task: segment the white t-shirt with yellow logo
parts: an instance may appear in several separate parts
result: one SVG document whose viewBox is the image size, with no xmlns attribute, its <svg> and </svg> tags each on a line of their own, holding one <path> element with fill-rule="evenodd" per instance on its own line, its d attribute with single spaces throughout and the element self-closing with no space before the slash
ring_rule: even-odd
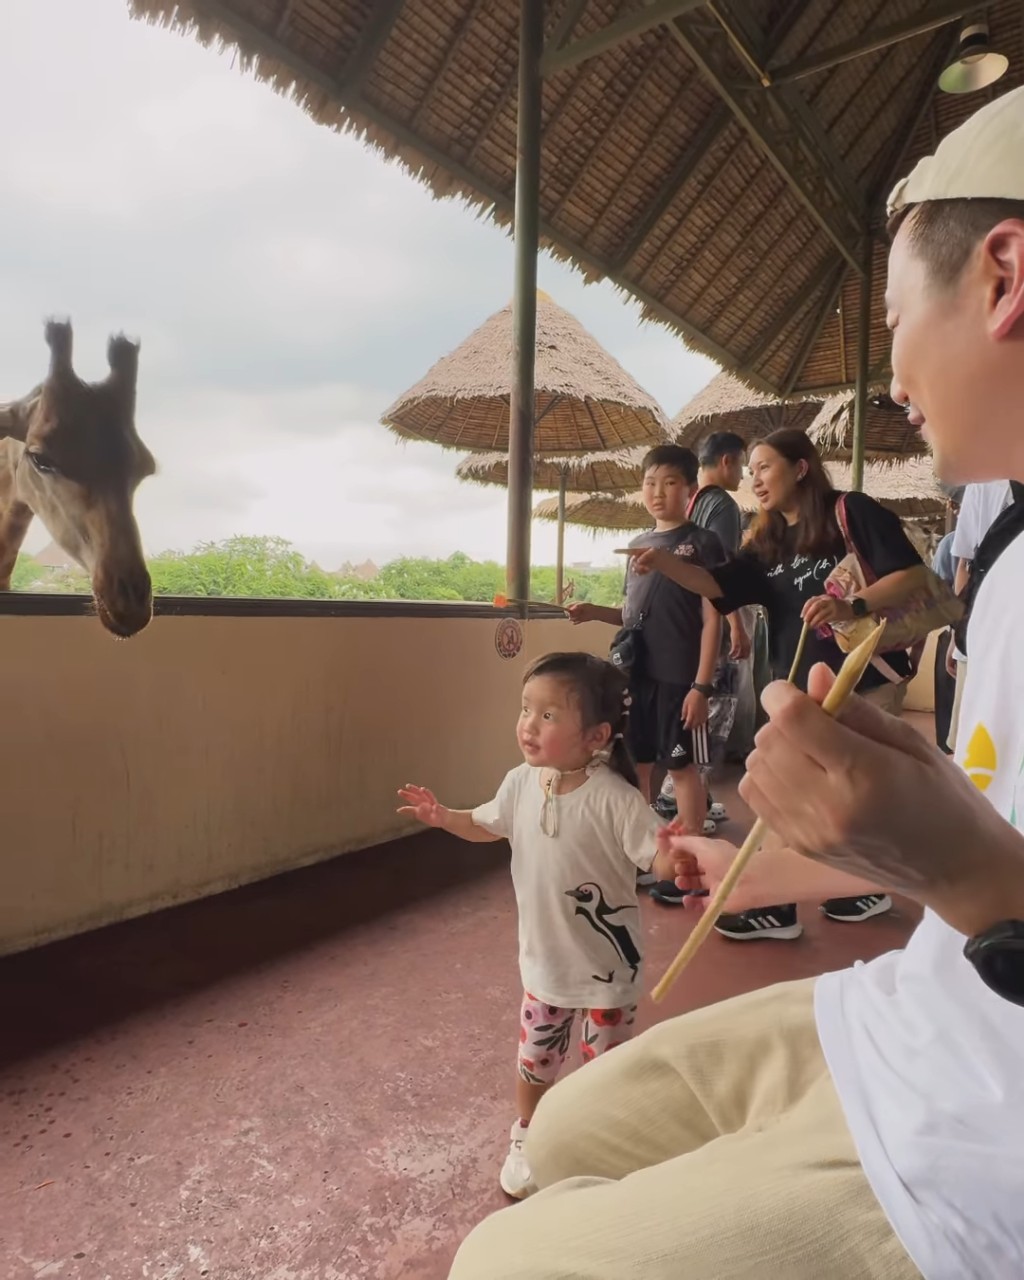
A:
<svg viewBox="0 0 1024 1280">
<path fill-rule="evenodd" d="M 815 1003 L 820 1040 L 866 1174 L 897 1235 L 926 1280 L 1005 1280 L 1024 1276 L 1024 1009 L 997 997 L 982 982 L 961 952 L 966 940 L 929 911 L 904 950 L 818 980 Z M 981 588 L 970 625 L 970 661 L 961 714 L 957 760 L 1001 813 L 1024 830 L 1024 650 L 1024 534 L 1004 552 Z"/>
</svg>

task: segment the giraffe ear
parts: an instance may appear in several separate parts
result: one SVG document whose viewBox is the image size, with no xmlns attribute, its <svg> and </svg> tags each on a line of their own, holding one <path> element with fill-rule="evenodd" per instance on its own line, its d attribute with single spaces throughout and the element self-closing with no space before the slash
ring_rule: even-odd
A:
<svg viewBox="0 0 1024 1280">
<path fill-rule="evenodd" d="M 111 337 L 108 346 L 108 363 L 110 370 L 109 381 L 121 394 L 129 412 L 134 412 L 138 366 L 139 344 L 121 334 Z"/>
<path fill-rule="evenodd" d="M 38 388 L 19 400 L 0 405 L 0 438 L 11 438 L 24 442 L 27 436 L 33 413 L 40 399 L 40 393 Z"/>
<path fill-rule="evenodd" d="M 50 375 L 73 374 L 72 359 L 73 333 L 70 321 L 49 320 L 45 327 L 45 339 L 51 351 Z"/>
</svg>

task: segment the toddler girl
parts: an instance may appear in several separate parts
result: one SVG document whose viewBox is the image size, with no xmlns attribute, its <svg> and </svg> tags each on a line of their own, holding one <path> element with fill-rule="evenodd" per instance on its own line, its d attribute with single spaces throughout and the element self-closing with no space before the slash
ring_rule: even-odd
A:
<svg viewBox="0 0 1024 1280">
<path fill-rule="evenodd" d="M 516 736 L 525 761 L 506 776 L 495 799 L 472 810 L 448 810 L 426 788 L 410 785 L 401 790 L 402 813 L 471 841 L 508 840 L 519 919 L 519 959 L 523 988 L 516 1096 L 518 1112 L 500 1182 L 507 1195 L 519 1199 L 533 1189 L 524 1149 L 525 1133 L 541 1097 L 553 1084 L 568 1053 L 577 1014 L 581 1021 L 581 1050 L 586 1061 L 631 1038 L 641 986 L 641 942 L 636 891 L 636 870 L 649 871 L 654 863 L 659 820 L 640 793 L 624 739 L 629 697 L 622 674 L 609 662 L 585 653 L 554 653 L 538 659 L 526 672 Z M 658 879 L 673 877 L 671 855 L 658 854 Z"/>
</svg>

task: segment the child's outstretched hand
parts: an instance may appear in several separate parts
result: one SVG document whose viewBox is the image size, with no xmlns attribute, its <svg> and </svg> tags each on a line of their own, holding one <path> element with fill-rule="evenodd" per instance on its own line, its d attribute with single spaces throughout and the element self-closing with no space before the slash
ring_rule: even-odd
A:
<svg viewBox="0 0 1024 1280">
<path fill-rule="evenodd" d="M 396 811 L 401 815 L 411 817 L 425 825 L 433 827 L 443 827 L 447 809 L 439 803 L 430 789 L 407 783 L 403 788 L 399 789 L 398 796 L 404 803 Z"/>
<path fill-rule="evenodd" d="M 708 897 L 714 895 L 738 851 L 736 847 L 725 841 L 707 839 L 686 834 L 677 822 L 658 831 L 658 862 L 671 862 L 676 886 L 688 893 L 684 904 L 702 909 Z M 739 912 L 758 905 L 771 898 L 772 886 L 759 883 L 756 857 L 741 877 L 726 906 L 730 912 Z"/>
</svg>

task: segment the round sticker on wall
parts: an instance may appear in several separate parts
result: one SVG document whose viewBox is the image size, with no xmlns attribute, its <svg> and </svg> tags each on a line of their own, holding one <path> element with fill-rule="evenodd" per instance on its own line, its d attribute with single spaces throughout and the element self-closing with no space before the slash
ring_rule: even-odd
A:
<svg viewBox="0 0 1024 1280">
<path fill-rule="evenodd" d="M 495 646 L 498 653 L 502 658 L 509 659 L 515 658 L 520 652 L 523 646 L 523 630 L 519 622 L 512 618 L 504 618 L 498 622 L 495 637 Z"/>
</svg>

